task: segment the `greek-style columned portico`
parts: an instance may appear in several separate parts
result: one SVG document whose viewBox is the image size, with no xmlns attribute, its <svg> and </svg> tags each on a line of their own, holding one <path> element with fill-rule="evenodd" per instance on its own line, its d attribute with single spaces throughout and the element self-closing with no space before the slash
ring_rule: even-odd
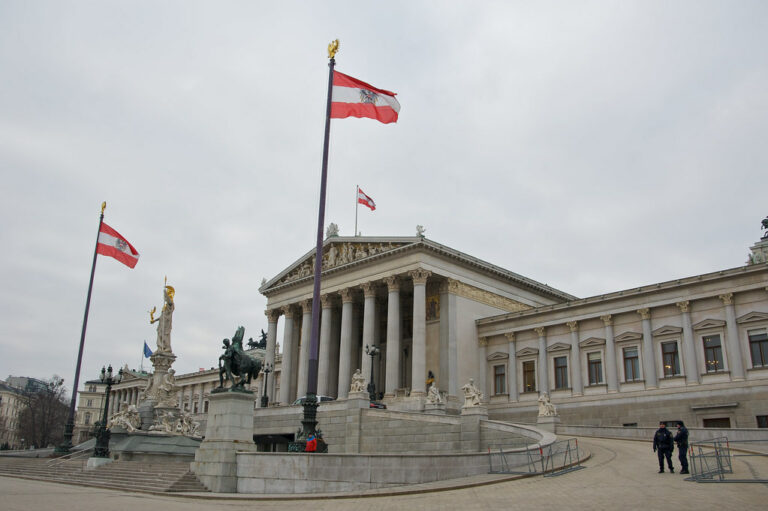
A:
<svg viewBox="0 0 768 511">
<path fill-rule="evenodd" d="M 321 291 L 322 308 L 318 365 L 318 394 L 345 399 L 354 372 L 359 368 L 367 381 L 371 376 L 371 362 L 377 392 L 390 404 L 405 403 L 407 408 L 418 409 L 426 395 L 426 380 L 429 372 L 434 373 L 436 385 L 451 401 L 469 378 L 481 379 L 474 319 L 491 315 L 525 310 L 574 298 L 567 294 L 421 237 L 333 237 L 324 240 Z M 309 333 L 310 329 L 314 249 L 259 288 L 268 300 L 266 313 L 269 320 L 267 360 L 283 360 L 273 381 L 280 389 L 267 389 L 279 405 L 285 405 L 306 394 Z M 283 333 L 282 354 L 277 354 L 272 330 L 279 332 L 281 323 Z M 381 354 L 371 361 L 364 348 L 375 345 L 381 349 Z M 286 315 L 286 310 L 303 312 Z"/>
</svg>

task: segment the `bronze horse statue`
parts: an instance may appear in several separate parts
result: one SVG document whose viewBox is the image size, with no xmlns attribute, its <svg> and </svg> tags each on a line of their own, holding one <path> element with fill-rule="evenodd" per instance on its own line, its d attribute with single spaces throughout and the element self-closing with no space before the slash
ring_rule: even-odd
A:
<svg viewBox="0 0 768 511">
<path fill-rule="evenodd" d="M 245 383 L 250 384 L 253 378 L 261 371 L 262 361 L 251 357 L 246 354 L 243 349 L 242 342 L 244 335 L 244 327 L 240 326 L 232 338 L 231 345 L 228 338 L 224 340 L 224 345 L 225 353 L 219 357 L 219 370 L 220 388 L 223 388 L 225 374 L 227 380 L 232 381 L 232 390 L 244 390 Z M 240 377 L 236 383 L 234 376 Z"/>
</svg>

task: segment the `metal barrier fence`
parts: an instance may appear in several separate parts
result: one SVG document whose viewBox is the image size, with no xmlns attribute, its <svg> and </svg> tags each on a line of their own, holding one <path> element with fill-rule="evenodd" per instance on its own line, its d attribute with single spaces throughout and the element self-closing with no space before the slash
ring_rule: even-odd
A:
<svg viewBox="0 0 768 511">
<path fill-rule="evenodd" d="M 536 446 L 524 450 L 512 449 L 506 445 L 489 446 L 489 473 L 510 474 L 541 474 L 545 477 L 551 477 L 583 468 L 580 461 L 577 439 L 569 439 L 555 442 L 546 446 Z"/>
<path fill-rule="evenodd" d="M 768 452 L 756 452 L 764 450 L 766 441 L 745 440 L 741 441 L 729 441 L 726 436 L 713 439 L 699 442 L 691 443 L 689 447 L 689 467 L 691 475 L 689 479 L 698 482 L 709 482 L 768 483 L 768 473 L 764 467 L 762 473 L 751 463 L 745 460 L 741 460 L 749 473 L 749 477 L 739 477 L 745 474 L 741 471 L 735 475 L 733 462 L 734 458 L 768 458 Z M 754 452 L 746 452 L 733 451 L 733 449 L 746 449 Z"/>
</svg>

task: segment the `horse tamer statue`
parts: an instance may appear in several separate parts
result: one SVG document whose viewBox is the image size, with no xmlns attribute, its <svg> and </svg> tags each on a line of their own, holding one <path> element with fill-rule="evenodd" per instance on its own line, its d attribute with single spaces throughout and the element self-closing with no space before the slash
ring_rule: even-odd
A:
<svg viewBox="0 0 768 511">
<path fill-rule="evenodd" d="M 241 391 L 245 390 L 244 384 L 250 384 L 253 378 L 257 376 L 261 369 L 262 365 L 262 361 L 251 357 L 244 353 L 242 342 L 244 335 L 244 327 L 240 326 L 232 338 L 231 344 L 229 339 L 224 339 L 223 344 L 224 354 L 219 357 L 219 370 L 220 388 L 224 387 L 224 375 L 232 384 L 231 390 Z M 235 382 L 234 376 L 238 376 L 240 378 Z"/>
</svg>

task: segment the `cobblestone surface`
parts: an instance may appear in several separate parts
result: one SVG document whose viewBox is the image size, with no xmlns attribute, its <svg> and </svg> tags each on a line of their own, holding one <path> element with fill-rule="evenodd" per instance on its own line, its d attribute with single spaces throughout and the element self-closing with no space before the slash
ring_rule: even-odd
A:
<svg viewBox="0 0 768 511">
<path fill-rule="evenodd" d="M 587 468 L 555 477 L 544 478 L 540 476 L 461 489 L 436 491 L 426 485 L 422 494 L 393 495 L 384 491 L 374 494 L 329 498 L 322 496 L 311 501 L 282 499 L 268 500 L 263 497 L 222 495 L 159 496 L 70 486 L 4 477 L 0 477 L 0 510 L 5 511 L 41 511 L 65 509 L 85 509 L 95 506 L 112 511 L 132 511 L 143 508 L 161 508 L 165 511 L 260 509 L 265 510 L 305 510 L 310 504 L 314 510 L 413 510 L 458 509 L 462 510 L 517 509 L 558 510 L 567 509 L 644 510 L 667 509 L 700 511 L 714 509 L 764 510 L 768 501 L 768 483 L 697 483 L 685 480 L 686 476 L 675 473 L 658 474 L 657 460 L 649 442 L 580 438 L 579 444 L 593 454 L 584 464 Z M 735 478 L 751 478 L 756 475 L 768 479 L 768 457 L 736 457 L 734 461 Z M 460 480 L 463 485 L 472 480 Z"/>
</svg>

